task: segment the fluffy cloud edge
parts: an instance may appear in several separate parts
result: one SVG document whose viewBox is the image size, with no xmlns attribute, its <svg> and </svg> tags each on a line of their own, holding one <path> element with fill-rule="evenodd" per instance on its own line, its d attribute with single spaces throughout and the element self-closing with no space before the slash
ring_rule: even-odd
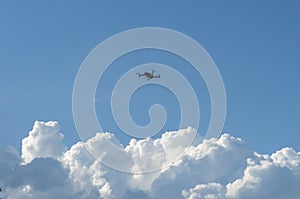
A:
<svg viewBox="0 0 300 199">
<path fill-rule="evenodd" d="M 53 121 L 47 122 L 36 121 L 28 136 L 22 140 L 22 153 L 21 158 L 12 147 L 5 149 L 0 149 L 1 164 L 0 169 L 0 185 L 6 198 L 11 199 L 28 198 L 32 199 L 39 198 L 103 198 L 178 198 L 199 199 L 264 198 L 291 199 L 299 196 L 300 192 L 297 187 L 300 183 L 300 153 L 290 148 L 284 148 L 269 155 L 260 154 L 252 150 L 243 140 L 224 134 L 219 138 L 208 139 L 197 145 L 189 146 L 185 144 L 186 138 L 193 135 L 194 130 L 190 128 L 164 133 L 162 137 L 157 139 L 131 140 L 130 144 L 122 149 L 127 156 L 120 163 L 135 170 L 163 163 L 172 159 L 178 150 L 183 150 L 184 154 L 175 162 L 162 170 L 142 175 L 121 173 L 100 164 L 101 158 L 107 158 L 118 155 L 108 149 L 102 148 L 99 155 L 100 159 L 96 160 L 85 147 L 97 149 L 105 137 L 117 142 L 117 138 L 112 133 L 100 133 L 86 143 L 78 142 L 68 149 L 62 143 L 63 135 L 60 131 L 58 123 Z M 153 154 L 150 158 L 145 158 L 144 153 L 159 148 L 163 148 L 162 152 Z M 171 139 L 174 145 L 167 145 Z"/>
</svg>

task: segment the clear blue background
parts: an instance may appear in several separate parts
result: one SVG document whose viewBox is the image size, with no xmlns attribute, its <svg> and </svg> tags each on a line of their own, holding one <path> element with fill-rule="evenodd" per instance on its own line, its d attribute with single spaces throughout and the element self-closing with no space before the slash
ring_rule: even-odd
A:
<svg viewBox="0 0 300 199">
<path fill-rule="evenodd" d="M 300 2 L 295 0 L 286 1 L 157 1 L 57 1 L 0 1 L 0 134 L 0 147 L 11 145 L 20 149 L 21 139 L 27 135 L 35 120 L 56 120 L 60 122 L 62 131 L 65 136 L 64 141 L 69 147 L 79 140 L 72 117 L 71 100 L 73 83 L 81 62 L 96 45 L 110 36 L 119 32 L 136 27 L 155 26 L 174 29 L 190 36 L 202 44 L 217 64 L 222 75 L 226 87 L 228 100 L 228 110 L 224 131 L 243 139 L 259 152 L 272 152 L 287 145 L 300 151 L 300 119 L 299 68 Z M 166 91 L 161 100 L 173 100 L 169 108 L 175 112 L 174 117 L 168 124 L 168 128 L 175 128 L 178 119 L 176 111 L 176 100 Z M 133 116 L 142 124 L 148 123 L 144 108 L 133 109 Z M 155 98 L 141 97 L 157 88 L 145 88 L 150 90 L 134 97 L 132 103 L 136 102 L 138 107 L 143 107 L 138 101 L 148 99 L 152 102 L 160 101 Z M 108 117 L 106 125 L 107 130 L 116 130 Z M 114 82 L 108 80 L 115 75 L 108 73 L 106 85 Z M 107 108 L 106 112 L 98 113 L 99 117 L 111 114 Z M 146 60 L 150 57 L 144 56 L 137 56 L 139 60 Z M 128 59 L 124 64 L 132 63 Z M 202 94 L 200 85 L 198 94 Z M 146 119 L 139 121 L 140 116 Z M 160 60 L 165 60 L 163 54 Z M 103 91 L 99 91 L 99 98 Z M 208 96 L 204 93 L 203 98 Z"/>
</svg>

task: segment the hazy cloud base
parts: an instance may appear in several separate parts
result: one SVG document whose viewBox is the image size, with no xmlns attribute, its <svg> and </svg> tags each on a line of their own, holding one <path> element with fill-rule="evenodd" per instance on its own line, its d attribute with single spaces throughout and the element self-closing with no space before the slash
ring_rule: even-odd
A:
<svg viewBox="0 0 300 199">
<path fill-rule="evenodd" d="M 22 140 L 22 152 L 21 157 L 14 148 L 0 149 L 0 185 L 3 191 L 4 198 L 13 199 L 46 199 L 51 198 L 64 199 L 75 198 L 84 199 L 89 198 L 93 199 L 100 198 L 152 198 L 225 199 L 255 198 L 292 199 L 298 198 L 300 194 L 300 152 L 296 152 L 291 148 L 284 148 L 270 155 L 264 155 L 256 153 L 242 140 L 225 134 L 218 139 L 209 139 L 198 145 L 186 146 L 186 140 L 195 134 L 195 130 L 190 128 L 172 132 L 167 132 L 159 139 L 131 140 L 128 146 L 122 148 L 125 154 L 120 163 L 135 171 L 151 168 L 171 161 L 178 155 L 178 151 L 184 151 L 182 157 L 170 166 L 159 171 L 143 175 L 136 175 L 121 173 L 110 169 L 102 165 L 86 151 L 85 145 L 97 151 L 106 138 L 122 147 L 115 136 L 110 133 L 100 133 L 91 139 L 87 143 L 79 142 L 68 149 L 62 143 L 63 135 L 59 130 L 59 124 L 55 122 L 35 122 L 32 130 L 27 137 Z M 98 156 L 101 159 L 119 156 L 114 151 L 100 149 Z M 143 154 L 158 149 L 159 153 L 153 153 L 150 159 Z"/>
</svg>

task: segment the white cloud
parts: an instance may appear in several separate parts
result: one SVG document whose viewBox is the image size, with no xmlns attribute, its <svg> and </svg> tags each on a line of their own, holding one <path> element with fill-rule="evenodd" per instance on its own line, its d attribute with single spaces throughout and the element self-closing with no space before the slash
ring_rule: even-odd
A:
<svg viewBox="0 0 300 199">
<path fill-rule="evenodd" d="M 59 124 L 56 122 L 51 121 L 49 122 L 42 122 L 36 121 L 34 124 L 32 131 L 29 132 L 29 136 L 27 137 L 22 140 L 22 157 L 26 163 L 30 162 L 32 159 L 40 157 L 48 157 L 57 158 L 62 155 L 62 153 L 66 150 L 66 146 L 62 145 L 63 136 L 64 135 L 59 132 Z"/>
<path fill-rule="evenodd" d="M 217 183 L 206 183 L 208 184 L 203 184 L 197 185 L 193 188 L 192 188 L 188 191 L 184 190 L 183 189 L 182 194 L 185 198 L 192 199 L 202 198 L 205 199 L 223 199 L 225 195 L 225 191 L 226 192 L 224 188 L 221 184 Z"/>
<path fill-rule="evenodd" d="M 267 198 L 280 199 L 294 199 L 299 197 L 300 192 L 299 188 L 300 180 L 300 160 L 299 162 L 300 153 L 296 153 L 293 149 L 287 148 L 283 148 L 270 156 L 268 155 L 261 155 L 255 152 L 253 157 L 247 159 L 247 166 L 244 170 L 243 175 L 232 182 L 227 184 L 214 184 L 216 183 L 199 184 L 188 190 L 183 190 L 182 195 L 186 198 L 190 199 L 199 198 L 227 198 L 229 199 L 234 198 L 238 199 L 239 198 L 248 199 L 254 198 L 263 199 Z"/>
<path fill-rule="evenodd" d="M 123 147 L 112 133 L 100 133 L 85 143 L 79 142 L 67 150 L 62 143 L 63 136 L 59 131 L 59 126 L 57 122 L 36 122 L 28 137 L 24 138 L 22 142 L 22 159 L 13 148 L 0 149 L 0 184 L 8 198 L 18 199 L 25 198 L 31 199 L 42 198 L 77 198 L 82 199 L 89 198 L 93 199 L 100 198 L 162 198 L 215 199 L 264 198 L 291 199 L 297 198 L 300 194 L 298 187 L 300 183 L 300 154 L 289 148 L 282 149 L 270 155 L 262 155 L 255 152 L 241 139 L 225 134 L 218 139 L 205 140 L 199 145 L 189 146 L 189 139 L 195 135 L 196 131 L 190 128 L 172 132 L 166 132 L 160 139 L 131 140 L 127 146 Z M 139 171 L 165 165 L 170 162 L 172 164 L 159 171 L 142 175 L 121 173 L 102 165 L 99 160 L 109 160 L 133 171 Z M 106 145 L 107 139 L 119 146 L 122 151 L 121 155 Z M 96 152 L 98 161 L 87 151 L 86 147 Z M 152 154 L 146 158 L 145 154 L 154 150 L 160 151 Z M 183 152 L 177 161 L 172 160 Z"/>
<path fill-rule="evenodd" d="M 293 199 L 299 197 L 300 192 L 299 188 L 300 182 L 300 162 L 299 160 L 300 154 L 289 148 L 285 148 L 278 151 L 270 156 L 262 156 L 256 153 L 253 159 L 248 159 L 248 165 L 244 172 L 243 177 L 227 185 L 227 191 L 226 196 L 229 198 L 258 198 Z"/>
</svg>

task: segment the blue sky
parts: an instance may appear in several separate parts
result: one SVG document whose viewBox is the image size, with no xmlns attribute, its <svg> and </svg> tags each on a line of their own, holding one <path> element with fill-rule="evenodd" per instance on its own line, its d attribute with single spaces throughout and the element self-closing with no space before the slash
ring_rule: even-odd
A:
<svg viewBox="0 0 300 199">
<path fill-rule="evenodd" d="M 300 23 L 299 2 L 295 1 L 251 1 L 246 2 L 234 1 L 192 1 L 188 2 L 162 1 L 111 1 L 107 2 L 93 1 L 89 2 L 71 1 L 66 2 L 56 1 L 41 2 L 37 1 L 15 2 L 1 1 L 0 6 L 1 43 L 0 48 L 0 92 L 0 130 L 1 134 L 0 147 L 12 145 L 20 150 L 21 139 L 27 135 L 35 120 L 47 121 L 52 120 L 59 121 L 65 137 L 64 141 L 69 147 L 79 140 L 72 117 L 72 92 L 74 80 L 81 63 L 90 51 L 98 44 L 113 34 L 133 28 L 149 26 L 165 27 L 179 31 L 195 39 L 205 48 L 214 60 L 221 72 L 227 93 L 228 105 L 227 117 L 223 131 L 242 138 L 258 152 L 269 152 L 289 145 L 299 151 L 300 128 L 299 123 L 300 107 L 298 103 L 300 99 L 299 89 L 300 81 L 298 77 L 300 73 L 299 64 Z M 137 54 L 137 61 L 130 57 L 123 64 L 137 63 L 154 58 L 179 65 L 175 58 L 168 58 L 168 55 L 161 55 L 157 58 L 155 51 L 148 54 Z M 141 108 L 133 111 L 133 117 L 138 118 L 144 114 L 143 106 L 136 104 Z M 176 114 L 168 124 L 167 128 L 175 128 L 177 119 Z M 107 80 L 108 89 L 113 82 L 114 73 L 108 73 Z M 106 130 L 116 129 L 108 120 Z M 99 113 L 99 117 L 109 115 L 109 110 Z M 194 80 L 192 72 L 187 71 L 188 79 Z M 144 93 L 139 93 L 134 100 L 138 101 Z M 200 85 L 198 94 L 205 98 L 207 94 L 202 94 Z M 147 102 L 161 100 L 156 98 L 148 99 L 146 95 Z M 168 109 L 172 109 L 176 104 L 175 100 Z M 166 92 L 163 96 L 173 98 Z M 147 118 L 136 122 L 147 122 Z M 116 75 L 122 71 L 115 71 Z M 153 92 L 153 88 L 146 88 Z M 162 101 L 168 100 L 163 97 Z"/>
</svg>

